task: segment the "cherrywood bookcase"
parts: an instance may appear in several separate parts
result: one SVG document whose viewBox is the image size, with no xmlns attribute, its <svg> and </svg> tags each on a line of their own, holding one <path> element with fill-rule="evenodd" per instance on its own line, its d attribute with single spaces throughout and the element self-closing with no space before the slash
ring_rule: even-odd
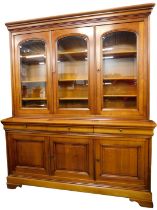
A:
<svg viewBox="0 0 157 210">
<path fill-rule="evenodd" d="M 24 185 L 30 185 L 72 190 L 102 194 L 126 197 L 133 201 L 137 201 L 141 206 L 152 207 L 151 182 L 151 138 L 156 124 L 149 119 L 149 16 L 154 4 L 139 5 L 92 12 L 75 14 L 7 23 L 6 25 L 10 33 L 11 56 L 12 66 L 12 85 L 13 117 L 2 120 L 6 133 L 8 168 L 7 187 L 12 188 Z"/>
</svg>

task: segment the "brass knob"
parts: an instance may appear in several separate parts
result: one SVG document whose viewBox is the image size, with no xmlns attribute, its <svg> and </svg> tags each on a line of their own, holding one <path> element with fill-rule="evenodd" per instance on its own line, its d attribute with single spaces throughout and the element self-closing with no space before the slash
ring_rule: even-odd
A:
<svg viewBox="0 0 157 210">
<path fill-rule="evenodd" d="M 119 129 L 120 132 L 123 132 L 123 129 Z"/>
</svg>

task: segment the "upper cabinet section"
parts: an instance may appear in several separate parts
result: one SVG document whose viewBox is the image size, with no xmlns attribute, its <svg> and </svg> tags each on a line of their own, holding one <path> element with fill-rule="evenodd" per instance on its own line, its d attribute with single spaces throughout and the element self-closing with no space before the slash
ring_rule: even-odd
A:
<svg viewBox="0 0 157 210">
<path fill-rule="evenodd" d="M 49 116 L 57 117 L 61 116 L 68 117 L 83 117 L 100 118 L 145 119 L 149 119 L 149 29 L 149 21 L 148 17 L 154 4 L 141 5 L 87 13 L 54 17 L 10 23 L 6 24 L 11 33 L 11 42 L 13 98 L 13 116 Z"/>
</svg>

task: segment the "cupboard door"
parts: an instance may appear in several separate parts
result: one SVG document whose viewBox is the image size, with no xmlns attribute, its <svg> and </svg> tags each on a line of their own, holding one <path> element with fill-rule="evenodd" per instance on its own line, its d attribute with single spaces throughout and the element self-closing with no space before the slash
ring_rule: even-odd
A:
<svg viewBox="0 0 157 210">
<path fill-rule="evenodd" d="M 20 175 L 26 175 L 30 174 L 32 176 L 36 176 L 40 175 L 44 176 L 49 174 L 49 158 L 48 160 L 49 152 L 49 148 L 48 150 L 49 142 L 48 137 L 41 136 L 37 136 L 26 134 L 27 135 L 13 134 L 8 134 L 7 137 L 8 160 L 9 166 L 9 174 Z"/>
<path fill-rule="evenodd" d="M 60 136 L 62 137 L 52 137 L 51 140 L 51 164 L 52 172 L 53 176 L 55 176 L 59 178 L 72 179 L 92 179 L 93 177 L 93 156 L 92 151 L 93 149 L 92 142 L 93 141 L 88 138 L 84 137 Z"/>
<path fill-rule="evenodd" d="M 115 138 L 105 137 L 107 138 L 97 139 L 95 144 L 96 150 L 96 179 L 98 182 L 109 183 L 112 185 L 121 185 L 125 187 L 129 187 L 136 186 L 141 188 L 149 185 L 148 180 L 148 168 L 149 170 L 148 163 L 148 145 L 149 139 L 129 138 Z"/>
<path fill-rule="evenodd" d="M 117 116 L 133 118 L 139 118 L 146 117 L 147 112 L 146 105 L 146 100 L 143 95 L 146 95 L 147 88 L 145 87 L 146 83 L 146 79 L 147 73 L 147 69 L 144 65 L 144 60 L 147 53 L 146 51 L 144 55 L 144 26 L 142 22 L 141 23 L 135 22 L 137 23 L 128 23 L 103 26 L 96 26 L 96 34 L 97 38 L 96 43 L 97 49 L 97 69 L 101 71 L 96 72 L 98 76 L 97 83 L 98 90 L 97 91 L 98 98 L 97 102 L 98 106 L 98 112 L 104 115 L 112 117 Z"/>
<path fill-rule="evenodd" d="M 94 67 L 94 42 L 93 38 L 94 34 L 92 26 L 87 28 L 81 28 L 61 30 L 56 31 L 52 32 L 52 42 L 53 40 L 52 46 L 56 46 L 54 50 L 56 54 L 56 57 L 54 63 L 54 69 L 56 70 L 54 74 L 56 84 L 54 88 L 55 90 L 55 94 L 54 107 L 56 107 L 55 113 L 66 113 L 75 114 L 83 112 L 84 113 L 94 113 L 94 107 L 94 73 L 93 71 Z"/>
<path fill-rule="evenodd" d="M 52 80 L 52 76 L 50 70 L 50 39 L 49 32 L 42 32 L 38 33 L 34 33 L 23 35 L 19 35 L 15 36 L 14 40 L 15 44 L 15 70 L 14 74 L 16 77 L 14 80 L 14 88 L 15 96 L 14 100 L 16 104 L 15 112 L 18 114 L 44 114 L 49 113 L 51 107 L 52 110 L 52 86 L 51 88 Z"/>
</svg>

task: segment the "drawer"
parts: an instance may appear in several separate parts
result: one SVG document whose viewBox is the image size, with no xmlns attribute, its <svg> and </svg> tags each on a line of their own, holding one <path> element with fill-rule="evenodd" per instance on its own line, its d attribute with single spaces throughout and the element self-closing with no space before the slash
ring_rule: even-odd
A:
<svg viewBox="0 0 157 210">
<path fill-rule="evenodd" d="M 5 129 L 16 130 L 26 130 L 41 131 L 60 132 L 64 132 L 81 133 L 93 133 L 93 126 L 69 126 L 65 125 L 64 127 L 64 125 L 60 126 L 56 125 L 34 125 L 28 124 L 25 124 L 21 125 L 9 125 L 5 126 Z"/>
<path fill-rule="evenodd" d="M 119 127 L 115 128 L 104 127 L 100 126 L 101 127 L 97 126 L 99 127 L 94 127 L 94 133 L 110 134 L 132 134 L 137 135 L 135 134 L 140 135 L 153 135 L 153 133 L 151 129 L 150 130 L 148 129 L 141 129 L 137 128 L 139 129 L 131 128 L 123 128 Z"/>
<path fill-rule="evenodd" d="M 39 125 L 35 125 L 24 124 L 20 125 L 7 125 L 6 124 L 5 129 L 10 130 L 8 129 L 13 130 L 30 130 L 45 131 L 53 131 L 57 132 L 61 131 L 63 132 L 67 132 L 69 131 L 69 127 L 65 126 L 53 126 Z"/>
<path fill-rule="evenodd" d="M 67 132 L 68 131 L 68 127 L 64 126 L 50 126 L 46 125 L 48 126 L 44 125 L 42 126 L 36 125 L 27 125 L 27 130 L 32 130 L 45 131 L 60 132 Z"/>
<path fill-rule="evenodd" d="M 21 130 L 26 129 L 26 124 L 20 124 L 18 125 L 5 125 L 4 129 L 5 127 L 5 130 Z"/>
<path fill-rule="evenodd" d="M 74 132 L 83 133 L 87 132 L 89 133 L 93 132 L 93 127 L 87 126 L 33 126 L 29 125 L 28 124 L 27 129 L 36 130 L 48 131 L 59 132 L 69 132 L 76 133 Z"/>
<path fill-rule="evenodd" d="M 93 133 L 93 127 L 89 126 L 71 126 L 73 127 L 69 127 L 69 132 L 75 132 L 78 133 L 76 132 L 81 133 Z"/>
</svg>

